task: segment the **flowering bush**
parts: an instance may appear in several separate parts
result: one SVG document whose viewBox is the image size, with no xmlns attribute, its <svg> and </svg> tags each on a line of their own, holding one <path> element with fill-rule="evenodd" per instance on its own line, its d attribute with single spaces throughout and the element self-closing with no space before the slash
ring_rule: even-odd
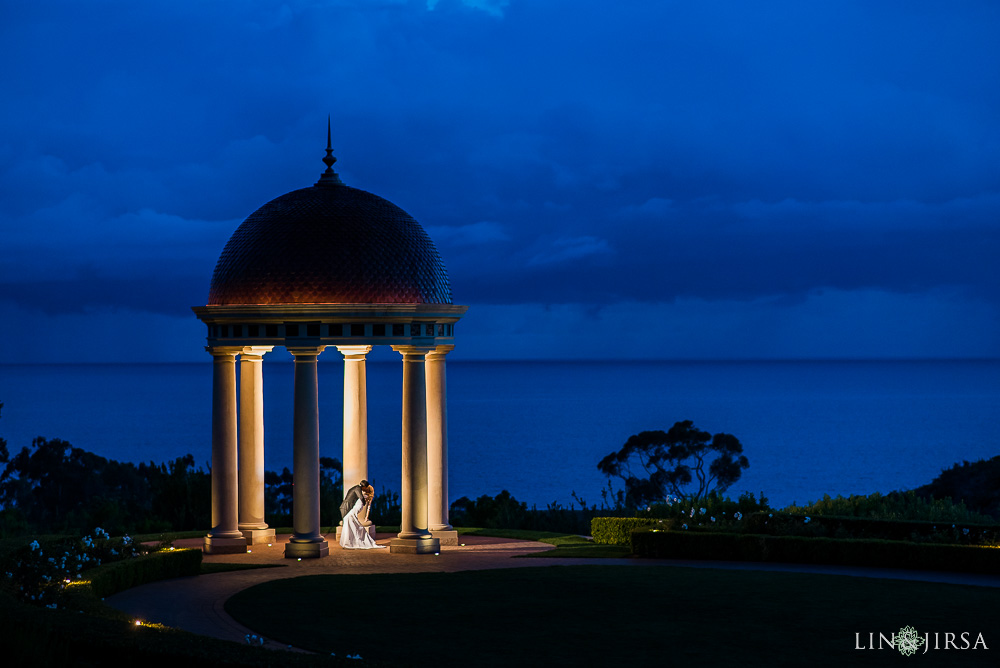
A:
<svg viewBox="0 0 1000 668">
<path fill-rule="evenodd" d="M 691 528 L 711 526 L 713 530 L 740 530 L 744 516 L 757 512 L 770 510 L 767 499 L 761 494 L 758 500 L 748 491 L 735 500 L 715 494 L 705 497 L 697 507 L 676 497 L 669 497 L 662 503 L 654 504 L 645 512 L 638 513 L 640 516 L 660 519 L 675 519 L 687 523 Z"/>
<path fill-rule="evenodd" d="M 10 554 L 3 567 L 2 587 L 21 600 L 52 608 L 58 607 L 64 590 L 75 582 L 83 580 L 83 574 L 88 570 L 103 564 L 135 557 L 149 551 L 128 536 L 113 538 L 99 527 L 92 534 L 79 539 L 62 539 L 42 544 L 36 540 Z"/>
</svg>

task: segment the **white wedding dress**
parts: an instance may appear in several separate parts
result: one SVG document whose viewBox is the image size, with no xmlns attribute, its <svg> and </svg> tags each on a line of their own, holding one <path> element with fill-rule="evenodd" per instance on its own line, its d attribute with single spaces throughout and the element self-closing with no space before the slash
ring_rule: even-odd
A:
<svg viewBox="0 0 1000 668">
<path fill-rule="evenodd" d="M 361 499 L 358 499 L 351 511 L 344 517 L 341 531 L 340 544 L 344 549 L 367 549 L 384 548 L 385 546 L 376 544 L 368 532 L 366 527 L 362 526 L 358 516 L 364 506 Z"/>
</svg>

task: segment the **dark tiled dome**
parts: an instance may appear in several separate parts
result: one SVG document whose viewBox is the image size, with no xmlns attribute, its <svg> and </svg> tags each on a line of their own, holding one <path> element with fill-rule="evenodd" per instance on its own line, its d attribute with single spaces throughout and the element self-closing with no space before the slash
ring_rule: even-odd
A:
<svg viewBox="0 0 1000 668">
<path fill-rule="evenodd" d="M 452 304 L 451 290 L 445 267 L 430 238 L 417 222 L 403 210 L 383 198 L 346 185 L 321 182 L 311 187 L 292 191 L 265 204 L 246 219 L 227 242 L 214 271 L 208 299 L 208 305 L 285 304 Z"/>
</svg>

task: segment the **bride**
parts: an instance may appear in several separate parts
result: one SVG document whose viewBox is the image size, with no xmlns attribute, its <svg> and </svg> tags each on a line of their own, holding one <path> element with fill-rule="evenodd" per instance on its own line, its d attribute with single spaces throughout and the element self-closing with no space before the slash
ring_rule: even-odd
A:
<svg viewBox="0 0 1000 668">
<path fill-rule="evenodd" d="M 363 549 L 384 548 L 385 546 L 376 544 L 368 532 L 366 524 L 368 520 L 374 493 L 373 486 L 369 485 L 361 490 L 363 497 L 358 499 L 353 507 L 344 518 L 340 539 L 340 545 L 347 549 Z"/>
</svg>

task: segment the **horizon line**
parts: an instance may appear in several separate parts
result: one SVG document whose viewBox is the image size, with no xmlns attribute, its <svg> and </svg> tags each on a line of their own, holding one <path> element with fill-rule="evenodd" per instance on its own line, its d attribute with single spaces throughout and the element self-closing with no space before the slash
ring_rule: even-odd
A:
<svg viewBox="0 0 1000 668">
<path fill-rule="evenodd" d="M 663 363 L 680 364 L 801 363 L 875 363 L 898 362 L 903 363 L 926 362 L 1000 362 L 1000 357 L 787 357 L 757 357 L 707 358 L 622 358 L 618 359 L 568 358 L 462 358 L 448 360 L 452 363 L 534 363 L 601 364 Z M 122 365 L 136 366 L 163 365 L 193 365 L 210 364 L 211 360 L 201 361 L 125 361 L 23 362 L 0 362 L 0 366 L 99 366 Z M 373 364 L 394 364 L 397 360 L 366 360 Z M 270 360 L 264 359 L 265 364 L 287 363 L 288 359 Z M 331 357 L 332 363 L 342 361 Z M 320 358 L 319 363 L 331 363 Z"/>
</svg>

